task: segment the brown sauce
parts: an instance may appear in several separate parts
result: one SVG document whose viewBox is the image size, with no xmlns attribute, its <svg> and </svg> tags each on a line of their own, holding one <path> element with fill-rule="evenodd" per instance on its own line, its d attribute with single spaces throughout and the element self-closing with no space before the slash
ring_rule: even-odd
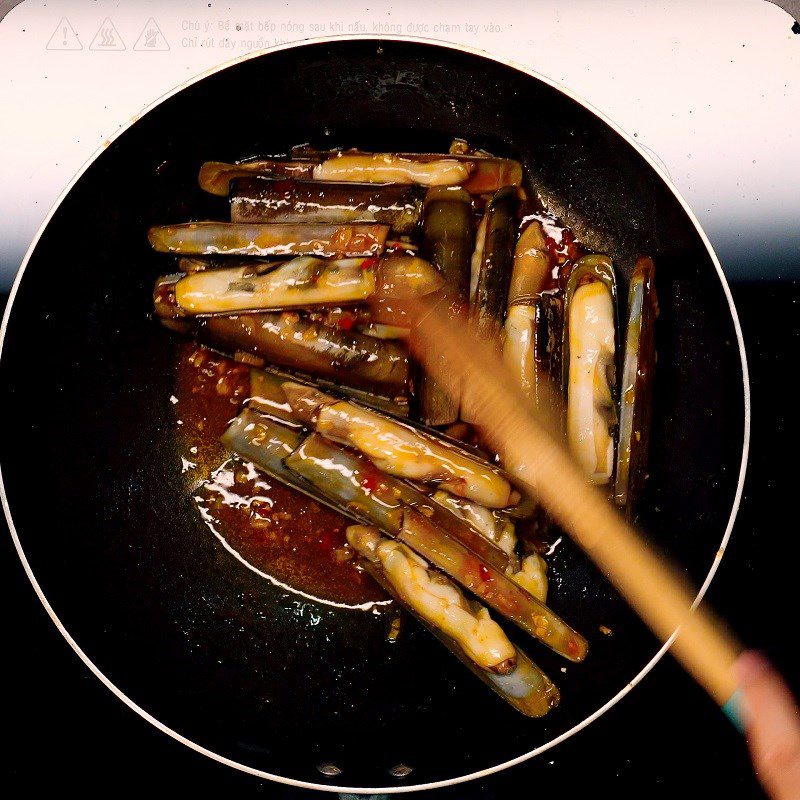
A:
<svg viewBox="0 0 800 800">
<path fill-rule="evenodd" d="M 323 600 L 350 605 L 361 605 L 386 598 L 367 576 L 357 571 L 344 548 L 347 519 L 258 472 L 250 465 L 231 457 L 218 440 L 230 421 L 238 414 L 249 393 L 249 368 L 192 343 L 184 343 L 179 351 L 174 402 L 185 470 L 192 472 L 195 500 L 202 517 L 218 537 L 253 569 L 292 589 Z"/>
</svg>

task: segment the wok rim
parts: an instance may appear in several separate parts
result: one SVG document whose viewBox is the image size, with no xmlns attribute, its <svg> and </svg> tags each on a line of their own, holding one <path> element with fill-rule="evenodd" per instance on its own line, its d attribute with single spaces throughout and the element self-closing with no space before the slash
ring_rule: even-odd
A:
<svg viewBox="0 0 800 800">
<path fill-rule="evenodd" d="M 239 56 L 208 69 L 177 85 L 144 107 L 108 138 L 83 164 L 58 196 L 33 238 L 13 282 L 0 326 L 0 360 L 11 312 L 18 289 L 30 259 L 48 225 L 63 202 L 88 169 L 110 145 L 144 116 L 165 101 L 187 88 L 230 67 L 270 53 L 313 45 L 349 41 L 392 41 L 431 45 L 487 59 L 521 72 L 564 94 L 601 120 L 636 150 L 672 193 L 694 227 L 712 261 L 726 299 L 734 327 L 741 361 L 744 409 L 744 426 L 741 459 L 737 483 L 730 514 L 720 545 L 692 604 L 693 609 L 701 602 L 715 576 L 730 539 L 742 498 L 747 468 L 751 430 L 751 403 L 748 364 L 740 322 L 727 280 L 715 251 L 695 214 L 668 174 L 649 151 L 599 109 L 571 89 L 552 79 L 511 59 L 501 57 L 479 48 L 434 38 L 403 35 L 342 34 L 335 36 L 313 37 L 276 45 Z M 86 666 L 114 695 L 133 711 L 156 728 L 176 741 L 217 762 L 259 778 L 298 788 L 353 794 L 396 794 L 437 789 L 487 777 L 541 755 L 584 729 L 615 705 L 643 680 L 668 651 L 677 635 L 677 629 L 626 686 L 577 724 L 545 743 L 527 752 L 493 766 L 454 777 L 420 784 L 394 785 L 372 788 L 317 783 L 288 777 L 258 769 L 234 760 L 194 742 L 159 720 L 122 691 L 92 661 L 61 622 L 38 582 L 28 561 L 11 515 L 0 463 L 0 501 L 18 557 L 35 592 L 54 625 Z"/>
</svg>

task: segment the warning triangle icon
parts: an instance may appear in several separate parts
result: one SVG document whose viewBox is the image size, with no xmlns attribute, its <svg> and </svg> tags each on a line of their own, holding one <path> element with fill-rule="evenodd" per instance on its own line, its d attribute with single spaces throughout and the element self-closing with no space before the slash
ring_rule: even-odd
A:
<svg viewBox="0 0 800 800">
<path fill-rule="evenodd" d="M 89 49 L 95 51 L 99 50 L 118 51 L 125 50 L 125 46 L 123 41 L 110 18 L 106 17 L 101 24 L 90 44 Z"/>
<path fill-rule="evenodd" d="M 52 50 L 82 50 L 83 46 L 67 18 L 63 17 L 58 24 L 47 44 L 45 49 Z"/>
<path fill-rule="evenodd" d="M 169 44 L 152 16 L 146 23 L 133 48 L 136 51 L 166 51 L 170 50 Z"/>
</svg>

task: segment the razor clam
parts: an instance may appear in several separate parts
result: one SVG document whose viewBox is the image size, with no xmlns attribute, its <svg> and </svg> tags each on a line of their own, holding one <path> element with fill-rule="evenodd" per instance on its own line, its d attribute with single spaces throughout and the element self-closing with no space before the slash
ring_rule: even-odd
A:
<svg viewBox="0 0 800 800">
<path fill-rule="evenodd" d="M 588 646 L 586 640 L 570 627 L 545 605 L 509 576 L 481 563 L 449 537 L 441 535 L 432 521 L 415 509 L 407 507 L 403 510 L 401 530 L 397 537 L 435 566 L 452 577 L 501 614 L 569 660 L 580 662 L 586 657 Z"/>
<path fill-rule="evenodd" d="M 485 214 L 486 224 L 485 237 L 471 310 L 471 321 L 478 338 L 496 342 L 500 337 L 509 291 L 509 286 L 515 255 L 515 245 L 519 200 L 516 187 L 504 187 L 495 194 L 488 204 Z"/>
<path fill-rule="evenodd" d="M 541 223 L 534 220 L 525 227 L 519 237 L 515 246 L 508 292 L 508 307 L 525 303 L 537 297 L 543 290 L 551 269 L 551 259 L 547 248 L 545 235 Z"/>
<path fill-rule="evenodd" d="M 353 525 L 347 528 L 347 541 L 361 556 L 379 569 L 395 594 L 419 616 L 457 642 L 469 658 L 481 668 L 499 674 L 508 674 L 517 666 L 515 649 L 499 625 L 491 619 L 487 609 L 475 603 L 470 603 L 457 586 L 433 569 L 418 555 L 404 544 L 381 535 L 378 529 L 372 526 Z"/>
<path fill-rule="evenodd" d="M 420 603 L 409 602 L 392 581 L 376 552 L 384 543 L 389 544 L 391 540 L 382 539 L 374 528 L 352 525 L 347 532 L 348 543 L 362 556 L 358 563 L 380 586 L 428 630 L 442 642 L 444 646 L 488 686 L 517 710 L 529 717 L 542 717 L 559 703 L 559 690 L 540 669 L 520 650 L 514 647 L 514 666 L 509 671 L 486 668 L 472 656 L 463 643 L 464 637 L 461 625 L 456 629 L 454 638 L 436 621 L 445 612 L 440 610 L 446 600 L 419 608 Z M 464 610 L 458 612 L 470 628 L 487 630 L 500 639 L 496 629 L 488 624 L 488 611 L 476 603 L 467 601 L 456 586 L 438 573 L 425 569 L 434 590 L 432 600 L 442 595 L 453 598 L 452 606 Z M 418 574 L 423 567 L 418 556 L 411 551 L 400 551 L 411 568 Z M 412 600 L 419 596 L 424 599 L 422 592 L 417 592 Z M 470 626 L 470 619 L 476 620 Z M 404 546 L 394 543 L 398 548 Z M 425 613 L 429 609 L 434 613 Z"/>
<path fill-rule="evenodd" d="M 506 515 L 498 511 L 489 509 L 473 501 L 467 500 L 440 489 L 436 489 L 430 496 L 433 500 L 456 516 L 469 524 L 485 537 L 492 541 L 512 559 L 514 555 L 517 542 L 514 522 Z"/>
<path fill-rule="evenodd" d="M 297 475 L 284 466 L 283 460 L 298 446 L 303 437 L 300 431 L 291 429 L 249 408 L 245 408 L 230 424 L 221 437 L 221 441 L 227 449 L 244 459 L 252 462 L 264 472 L 290 486 L 309 494 L 310 489 Z"/>
<path fill-rule="evenodd" d="M 537 318 L 537 308 L 534 300 L 530 303 L 520 304 L 509 307 L 504 325 L 503 361 L 527 400 L 535 407 L 536 403 L 536 390 L 539 380 L 537 373 L 536 344 Z"/>
<path fill-rule="evenodd" d="M 439 156 L 423 162 L 418 159 L 390 153 L 341 153 L 336 156 L 325 160 L 313 168 L 313 179 L 320 181 L 348 181 L 364 183 L 417 184 L 425 186 L 451 186 L 464 183 L 470 176 L 474 169 L 472 162 L 458 160 L 450 156 Z"/>
<path fill-rule="evenodd" d="M 409 368 L 407 351 L 394 341 L 376 339 L 353 331 L 338 330 L 305 319 L 295 312 L 268 313 L 202 317 L 177 320 L 190 325 L 180 326 L 181 331 L 195 336 L 200 342 L 231 356 L 241 352 L 264 362 L 333 380 L 338 384 L 363 388 L 388 397 L 402 396 L 405 392 Z M 155 285 L 154 298 L 156 312 L 164 324 L 175 322 L 174 283 L 170 283 L 170 278 L 163 278 Z"/>
<path fill-rule="evenodd" d="M 446 158 L 470 164 L 471 170 L 468 178 L 461 183 L 462 188 L 474 195 L 482 195 L 491 194 L 506 186 L 520 186 L 523 178 L 522 164 L 512 159 L 499 158 L 484 152 L 468 152 L 466 153 L 454 153 L 447 155 L 400 153 L 398 156 L 422 162 L 439 159 Z"/>
<path fill-rule="evenodd" d="M 250 369 L 250 394 L 246 406 L 278 420 L 284 425 L 296 431 L 302 430 L 304 426 L 295 416 L 283 389 L 284 378 L 276 374 L 261 369 L 254 368 Z M 292 449 L 299 445 L 298 441 Z"/>
<path fill-rule="evenodd" d="M 375 154 L 368 153 L 354 148 L 346 150 L 338 149 L 319 150 L 308 145 L 292 148 L 292 157 L 316 162 L 331 161 L 337 158 L 359 156 L 378 156 L 385 159 L 401 159 L 401 163 L 405 161 L 422 164 L 433 162 L 450 161 L 461 162 L 470 169 L 469 176 L 459 184 L 470 193 L 476 195 L 492 194 L 504 186 L 521 186 L 523 179 L 523 169 L 521 163 L 512 159 L 496 157 L 486 151 L 472 149 L 465 140 L 454 140 L 451 144 L 448 153 L 411 153 L 407 152 Z"/>
<path fill-rule="evenodd" d="M 474 245 L 474 229 L 469 194 L 462 189 L 456 188 L 437 187 L 428 191 L 423 216 L 424 255 L 441 271 L 446 283 L 439 296 L 448 304 L 451 316 L 455 317 L 466 304 L 469 286 L 470 263 Z M 416 401 L 419 418 L 428 425 L 445 425 L 454 422 L 458 417 L 460 402 L 461 388 L 456 382 L 443 387 L 426 371 L 420 375 L 416 385 Z M 412 350 L 425 353 L 426 343 L 415 336 L 412 328 Z"/>
<path fill-rule="evenodd" d="M 480 340 L 492 343 L 499 347 L 505 314 L 513 262 L 519 204 L 517 187 L 505 187 L 497 191 L 488 203 L 481 225 L 484 230 L 484 242 L 476 248 L 472 263 L 475 288 L 470 301 L 470 327 L 473 335 Z M 474 398 L 469 386 L 463 386 L 460 415 L 466 422 L 476 422 L 473 408 Z"/>
<path fill-rule="evenodd" d="M 415 185 L 385 185 L 284 180 L 271 180 L 260 176 L 234 180 L 230 190 L 231 221 L 242 223 L 331 223 L 339 224 L 376 223 L 389 225 L 396 234 L 412 233 L 419 222 L 425 190 Z"/>
<path fill-rule="evenodd" d="M 236 164 L 221 162 L 205 162 L 200 168 L 198 182 L 201 188 L 209 193 L 226 197 L 229 193 L 229 185 L 234 179 L 256 176 L 278 177 L 285 178 L 310 179 L 313 173 L 313 169 L 317 161 L 260 159 Z"/>
<path fill-rule="evenodd" d="M 287 402 L 280 386 L 285 381 L 305 382 L 310 376 L 312 366 L 304 359 L 305 367 L 301 369 L 296 360 L 283 365 L 289 369 L 294 368 L 297 372 L 281 372 L 272 363 L 265 372 L 267 357 L 257 353 L 272 353 L 276 362 L 284 363 L 284 356 L 274 356 L 274 351 L 266 348 L 281 348 L 281 343 L 275 341 L 268 331 L 253 330 L 253 325 L 240 326 L 235 317 L 220 318 L 218 323 L 206 324 L 199 318 L 177 317 L 172 289 L 179 276 L 168 276 L 157 281 L 154 295 L 155 309 L 162 325 L 180 334 L 195 337 L 203 344 L 233 359 L 262 369 L 251 371 L 251 394 L 257 395 L 262 386 L 255 387 L 252 375 L 263 371 L 277 380 L 282 403 Z M 358 386 L 369 383 L 369 379 L 340 373 L 333 382 L 318 374 L 314 378 L 316 384 L 329 391 L 333 391 L 396 417 L 408 418 L 409 408 L 405 389 L 391 380 L 386 388 L 371 384 L 367 390 Z M 361 335 L 349 336 L 345 328 L 340 339 L 324 325 L 317 325 L 326 332 L 324 338 L 334 345 L 344 362 L 354 354 L 353 346 L 368 348 L 362 351 L 362 359 L 369 364 L 375 354 L 378 359 L 406 358 L 406 354 L 391 342 L 389 351 L 379 341 L 376 348 L 369 346 L 369 338 Z M 312 327 L 303 327 L 307 332 L 307 342 L 300 342 L 300 347 L 310 346 L 315 335 Z M 289 358 L 293 349 L 288 342 L 282 346 Z M 261 315 L 254 314 L 252 322 L 257 324 Z M 290 314 L 286 316 L 290 322 L 294 317 Z M 325 370 L 325 365 L 320 363 L 320 369 Z"/>
<path fill-rule="evenodd" d="M 282 386 L 287 381 L 324 389 L 346 397 L 395 417 L 408 417 L 408 405 L 400 398 L 392 399 L 371 392 L 340 384 L 335 384 L 317 377 L 312 384 L 298 375 L 280 371 L 271 366 L 267 368 L 251 368 L 250 373 L 250 395 L 248 405 L 273 416 L 292 427 L 302 427 L 293 412 Z"/>
<path fill-rule="evenodd" d="M 408 357 L 405 349 L 393 342 L 375 339 L 358 333 L 324 328 L 301 318 L 292 312 L 205 318 L 200 321 L 200 338 L 205 332 L 213 341 L 227 344 L 227 350 L 241 350 L 252 353 L 270 363 L 329 378 L 345 384 L 372 389 L 383 395 L 394 396 L 405 392 L 408 375 Z"/>
<path fill-rule="evenodd" d="M 657 298 L 654 282 L 654 265 L 652 259 L 644 257 L 637 260 L 629 287 L 628 304 L 629 314 L 626 332 L 624 363 L 622 372 L 619 428 L 614 496 L 617 503 L 632 514 L 635 506 L 635 502 L 645 480 L 649 439 L 655 357 L 655 323 L 658 312 Z"/>
<path fill-rule="evenodd" d="M 251 462 L 260 470 L 284 484 L 334 511 L 341 513 L 341 507 L 330 501 L 300 476 L 288 469 L 283 460 L 302 442 L 302 434 L 251 408 L 245 408 L 230 424 L 220 439 L 224 446 L 238 457 Z"/>
<path fill-rule="evenodd" d="M 311 387 L 286 382 L 283 389 L 296 418 L 306 423 L 328 439 L 354 448 L 371 460 L 379 470 L 390 475 L 420 481 L 441 483 L 453 494 L 472 500 L 489 508 L 502 508 L 513 505 L 519 500 L 519 495 L 505 476 L 495 467 L 429 433 L 347 401 L 339 400 Z"/>
<path fill-rule="evenodd" d="M 552 410 L 545 401 L 545 377 L 548 372 L 548 356 L 552 348 L 549 336 L 552 319 L 548 314 L 555 297 L 541 294 L 551 269 L 551 260 L 546 248 L 546 240 L 541 224 L 533 220 L 522 232 L 516 244 L 508 296 L 508 308 L 504 325 L 503 360 L 532 409 L 539 412 Z"/>
<path fill-rule="evenodd" d="M 207 162 L 202 165 L 199 176 L 199 186 L 210 193 L 222 196 L 228 195 L 231 180 L 256 176 L 304 180 L 382 184 L 460 185 L 473 195 L 492 194 L 504 186 L 518 186 L 522 183 L 523 171 L 519 162 L 482 153 L 451 154 L 387 153 L 368 153 L 356 150 L 337 150 L 319 151 L 312 148 L 293 149 L 291 160 L 260 159 L 236 164 L 220 162 Z"/>
<path fill-rule="evenodd" d="M 206 221 L 151 227 L 148 236 L 151 245 L 156 251 L 192 255 L 230 255 L 253 256 L 311 255 L 332 258 L 377 256 L 383 251 L 389 228 L 384 225 L 371 224 L 355 225 L 233 223 Z"/>
<path fill-rule="evenodd" d="M 409 410 L 404 406 L 399 414 L 386 398 L 377 397 L 369 392 L 351 387 L 338 385 L 322 378 L 315 377 L 312 381 L 305 377 L 283 372 L 270 366 L 266 369 L 271 375 L 280 380 L 280 392 L 281 402 L 288 401 L 282 384 L 287 382 L 299 384 L 316 392 L 329 393 L 330 402 L 347 399 L 362 407 L 366 407 L 379 411 L 390 421 L 406 422 Z M 449 448 L 483 464 L 486 468 L 502 471 L 491 463 L 488 455 L 473 445 L 452 436 L 441 430 L 427 427 L 416 421 L 410 421 L 409 425 L 412 429 L 419 432 Z M 528 517 L 533 510 L 525 498 L 521 498 L 518 504 L 504 509 L 503 513 L 513 517 Z M 380 399 L 381 403 L 373 402 Z"/>
<path fill-rule="evenodd" d="M 579 259 L 569 276 L 565 292 L 562 378 L 567 400 L 567 441 L 573 455 L 594 484 L 606 484 L 611 480 L 614 469 L 614 442 L 616 383 L 615 358 L 616 321 L 615 317 L 616 287 L 613 264 L 605 255 L 589 255 Z"/>
<path fill-rule="evenodd" d="M 196 272 L 182 278 L 175 286 L 176 303 L 185 314 L 190 315 L 268 310 L 329 304 L 338 305 L 363 302 L 371 298 L 406 299 L 411 296 L 429 294 L 442 286 L 444 280 L 431 265 L 421 259 L 407 256 L 389 256 L 379 259 L 359 259 L 326 260 L 302 255 L 266 272 L 257 264 Z"/>
<path fill-rule="evenodd" d="M 419 508 L 435 522 L 437 538 L 452 538 L 454 547 L 501 572 L 508 568 L 510 562 L 507 555 L 469 526 L 460 522 L 408 483 L 383 473 L 365 457 L 353 451 L 347 450 L 315 433 L 308 437 L 285 461 L 287 466 L 314 486 L 343 512 L 360 521 L 377 526 L 389 535 L 397 535 L 401 526 L 403 508 L 407 506 Z"/>
</svg>

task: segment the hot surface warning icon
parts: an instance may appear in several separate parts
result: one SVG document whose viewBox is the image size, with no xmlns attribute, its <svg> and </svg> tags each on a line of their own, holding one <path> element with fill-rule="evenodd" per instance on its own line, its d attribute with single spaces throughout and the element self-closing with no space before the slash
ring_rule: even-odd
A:
<svg viewBox="0 0 800 800">
<path fill-rule="evenodd" d="M 168 51 L 170 48 L 162 32 L 152 16 L 145 25 L 133 48 L 136 51 Z"/>
<path fill-rule="evenodd" d="M 59 22 L 53 34 L 47 44 L 46 49 L 51 50 L 82 50 L 83 47 L 76 33 L 67 18 L 63 17 Z"/>
<path fill-rule="evenodd" d="M 125 46 L 123 41 L 110 18 L 106 17 L 102 22 L 89 47 L 90 50 L 101 50 L 118 51 L 125 50 Z"/>
</svg>

